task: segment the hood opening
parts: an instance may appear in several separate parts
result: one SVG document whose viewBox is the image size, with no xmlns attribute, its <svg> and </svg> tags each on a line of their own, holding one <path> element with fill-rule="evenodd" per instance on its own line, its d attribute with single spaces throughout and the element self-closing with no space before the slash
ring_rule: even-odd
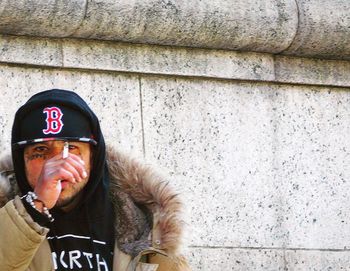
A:
<svg viewBox="0 0 350 271">
<path fill-rule="evenodd" d="M 17 148 L 15 144 L 26 139 L 34 139 L 32 138 L 24 138 L 22 127 L 28 127 L 36 124 L 32 123 L 28 123 L 28 115 L 35 111 L 34 121 L 43 122 L 43 120 L 46 116 L 42 112 L 42 116 L 38 116 L 38 111 L 37 109 L 47 105 L 54 106 L 62 106 L 72 111 L 76 111 L 86 118 L 91 130 L 91 136 L 94 141 L 96 141 L 96 146 L 92 146 L 93 156 L 90 177 L 87 184 L 84 189 L 83 201 L 88 201 L 99 185 L 103 187 L 108 186 L 108 183 L 102 183 L 107 178 L 103 178 L 105 159 L 105 142 L 100 128 L 99 121 L 97 117 L 83 99 L 75 93 L 71 91 L 58 89 L 54 89 L 50 90 L 44 91 L 33 96 L 17 111 L 13 125 L 12 132 L 12 137 L 11 141 L 12 145 L 12 156 L 14 168 L 19 188 L 22 194 L 25 194 L 32 189 L 27 180 L 24 167 L 23 148 Z M 42 134 L 42 138 L 59 138 L 62 134 L 65 138 L 71 134 L 65 132 L 67 127 L 63 127 L 62 132 L 56 135 L 49 135 Z M 74 124 L 78 124 L 79 120 L 78 118 L 73 124 L 71 129 L 74 130 Z M 78 136 L 72 131 L 68 131 L 74 134 L 73 136 Z"/>
</svg>

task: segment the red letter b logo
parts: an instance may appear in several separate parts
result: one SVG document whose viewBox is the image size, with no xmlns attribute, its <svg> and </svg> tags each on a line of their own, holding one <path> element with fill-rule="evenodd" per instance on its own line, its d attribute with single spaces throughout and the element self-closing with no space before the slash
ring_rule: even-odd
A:
<svg viewBox="0 0 350 271">
<path fill-rule="evenodd" d="M 63 124 L 62 120 L 63 114 L 59 108 L 57 107 L 48 107 L 43 110 L 43 113 L 46 113 L 46 118 L 47 128 L 42 130 L 45 135 L 50 134 L 56 134 L 60 133 L 64 124 Z"/>
</svg>

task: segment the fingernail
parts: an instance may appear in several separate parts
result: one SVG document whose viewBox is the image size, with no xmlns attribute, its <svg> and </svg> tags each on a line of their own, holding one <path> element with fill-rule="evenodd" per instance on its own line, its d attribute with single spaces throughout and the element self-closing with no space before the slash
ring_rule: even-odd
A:
<svg viewBox="0 0 350 271">
<path fill-rule="evenodd" d="M 74 177 L 73 179 L 74 183 L 77 183 L 76 179 Z"/>
<path fill-rule="evenodd" d="M 87 176 L 87 172 L 85 170 L 83 173 L 83 178 L 86 178 Z"/>
<path fill-rule="evenodd" d="M 84 160 L 80 160 L 83 165 L 85 165 L 85 164 Z"/>
</svg>

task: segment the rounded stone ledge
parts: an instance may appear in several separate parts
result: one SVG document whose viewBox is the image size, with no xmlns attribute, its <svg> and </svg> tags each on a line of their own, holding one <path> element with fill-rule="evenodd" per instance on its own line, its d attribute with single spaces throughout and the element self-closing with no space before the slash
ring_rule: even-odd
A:
<svg viewBox="0 0 350 271">
<path fill-rule="evenodd" d="M 297 33 L 293 42 L 291 45 L 283 54 L 322 58 L 328 58 L 350 60 L 350 0 L 335 0 L 331 1 L 323 0 L 296 0 L 299 8 L 299 25 Z"/>
<path fill-rule="evenodd" d="M 40 0 L 35 2 L 22 0 L 15 2 L 0 0 L 0 33 L 5 34 L 42 36 L 51 37 L 69 37 L 111 40 L 151 44 L 239 50 L 275 53 L 279 53 L 288 47 L 292 41 L 297 29 L 297 7 L 294 0 L 238 0 L 234 1 L 226 0 L 194 0 L 190 1 L 160 0 L 136 0 L 132 1 L 120 0 L 90 0 L 86 6 L 85 0 L 68 1 Z"/>
<path fill-rule="evenodd" d="M 60 37 L 69 36 L 74 33 L 76 29 L 80 26 L 85 15 L 87 0 L 69 0 L 64 1 L 50 0 L 38 0 L 34 1 L 20 0 L 16 1 L 6 0 L 0 0 L 0 34 L 26 35 L 33 36 Z"/>
<path fill-rule="evenodd" d="M 332 1 L 320 0 L 234 0 L 193 0 L 189 2 L 182 0 L 136 0 L 132 1 L 120 0 L 42 0 L 32 1 L 20 0 L 16 1 L 0 0 L 0 34 L 22 35 L 52 37 L 71 37 L 87 39 L 98 39 L 138 43 L 248 51 L 321 58 L 350 60 L 350 0 L 336 0 Z"/>
<path fill-rule="evenodd" d="M 113 1 L 102 1 L 94 0 L 89 3 L 85 20 L 76 33 L 77 37 L 99 39 L 116 39 L 129 42 L 182 46 L 216 48 L 239 50 L 278 52 L 286 48 L 291 42 L 297 28 L 297 8 L 294 1 L 286 0 L 274 1 L 276 0 L 238 0 L 234 1 L 224 0 L 208 0 L 176 1 L 172 0 L 162 1 L 157 0 Z"/>
</svg>

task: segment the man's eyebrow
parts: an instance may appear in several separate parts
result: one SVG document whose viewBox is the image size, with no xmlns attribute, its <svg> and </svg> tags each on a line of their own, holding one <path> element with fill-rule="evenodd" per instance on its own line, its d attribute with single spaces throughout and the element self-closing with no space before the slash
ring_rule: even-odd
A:
<svg viewBox="0 0 350 271">
<path fill-rule="evenodd" d="M 49 142 L 40 142 L 36 143 L 28 145 L 28 147 L 34 148 L 33 147 L 45 145 L 45 146 L 49 146 L 50 145 Z"/>
<path fill-rule="evenodd" d="M 32 146 L 39 145 L 49 145 L 49 142 L 39 142 L 32 144 Z"/>
</svg>

